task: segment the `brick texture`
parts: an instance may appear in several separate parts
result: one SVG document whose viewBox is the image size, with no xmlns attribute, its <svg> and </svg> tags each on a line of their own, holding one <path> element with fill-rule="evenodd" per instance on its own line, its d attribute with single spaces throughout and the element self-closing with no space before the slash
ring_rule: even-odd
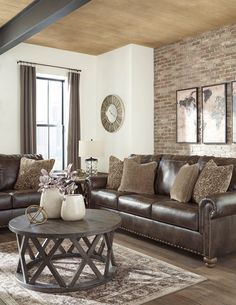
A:
<svg viewBox="0 0 236 305">
<path fill-rule="evenodd" d="M 182 40 L 176 43 L 159 48 L 154 50 L 154 92 L 155 96 L 154 107 L 154 149 L 156 154 L 157 153 L 190 154 L 224 156 L 232 156 L 236 157 L 236 144 L 232 143 L 232 106 L 231 81 L 236 80 L 236 25 L 232 25 L 213 31 L 204 33 L 195 37 Z M 214 84 L 227 82 L 227 143 L 222 145 L 202 144 L 201 123 L 201 104 L 202 104 L 200 87 Z M 199 144 L 180 144 L 176 143 L 176 90 L 193 87 L 199 87 L 198 110 Z"/>
</svg>

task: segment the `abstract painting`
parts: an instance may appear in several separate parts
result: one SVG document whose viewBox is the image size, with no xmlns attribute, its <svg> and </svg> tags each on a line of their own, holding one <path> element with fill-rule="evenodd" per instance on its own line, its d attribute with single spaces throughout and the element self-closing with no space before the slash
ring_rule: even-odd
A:
<svg viewBox="0 0 236 305">
<path fill-rule="evenodd" d="M 197 135 L 197 87 L 179 90 L 176 91 L 176 122 L 177 126 L 176 133 L 176 143 L 197 143 L 198 138 Z"/>
<path fill-rule="evenodd" d="M 203 123 L 202 127 L 203 129 L 203 143 L 216 143 L 214 144 L 226 143 L 226 85 L 224 82 L 223 84 L 219 84 L 208 86 L 202 87 L 202 108 L 203 118 L 202 116 Z"/>
<path fill-rule="evenodd" d="M 233 107 L 232 105 L 233 119 L 233 142 L 236 143 L 236 81 L 233 81 L 232 84 L 232 99 Z"/>
</svg>

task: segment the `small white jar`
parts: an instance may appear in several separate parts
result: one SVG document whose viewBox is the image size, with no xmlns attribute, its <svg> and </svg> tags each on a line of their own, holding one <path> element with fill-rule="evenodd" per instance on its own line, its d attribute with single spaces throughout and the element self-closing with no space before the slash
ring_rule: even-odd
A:
<svg viewBox="0 0 236 305">
<path fill-rule="evenodd" d="M 86 210 L 83 196 L 80 194 L 70 194 L 64 196 L 64 199 L 62 203 L 61 210 L 61 218 L 66 221 L 74 221 L 83 219 L 85 215 Z"/>
</svg>

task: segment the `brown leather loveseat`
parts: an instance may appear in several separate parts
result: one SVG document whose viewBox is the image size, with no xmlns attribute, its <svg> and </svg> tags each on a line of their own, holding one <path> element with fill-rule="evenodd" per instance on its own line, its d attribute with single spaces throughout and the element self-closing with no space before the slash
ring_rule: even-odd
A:
<svg viewBox="0 0 236 305">
<path fill-rule="evenodd" d="M 91 208 L 98 208 L 110 210 L 120 214 L 122 218 L 122 228 L 126 230 L 167 244 L 176 247 L 193 252 L 204 257 L 204 261 L 208 267 L 213 267 L 217 261 L 217 257 L 223 256 L 236 250 L 236 158 L 226 158 L 203 156 L 161 155 L 142 155 L 141 163 L 143 163 L 155 160 L 158 164 L 154 185 L 155 195 L 150 195 L 120 192 L 106 188 L 107 181 L 107 177 L 98 176 L 94 176 L 87 179 L 88 197 L 88 203 Z M 198 163 L 201 170 L 205 163 L 212 158 L 217 165 L 223 165 L 234 164 L 233 174 L 229 188 L 227 192 L 210 196 L 202 200 L 199 205 L 193 202 L 185 203 L 181 203 L 170 199 L 170 189 L 180 167 L 187 163 L 191 164 Z"/>
<path fill-rule="evenodd" d="M 20 166 L 20 160 L 23 156 L 32 159 L 41 160 L 43 156 L 39 155 L 33 155 L 29 154 L 25 155 L 10 155 L 0 154 L 0 226 L 7 226 L 10 219 L 25 213 L 25 208 L 32 204 L 39 204 L 40 200 L 40 193 L 35 190 L 14 190 L 14 186 L 17 179 L 18 174 Z"/>
</svg>

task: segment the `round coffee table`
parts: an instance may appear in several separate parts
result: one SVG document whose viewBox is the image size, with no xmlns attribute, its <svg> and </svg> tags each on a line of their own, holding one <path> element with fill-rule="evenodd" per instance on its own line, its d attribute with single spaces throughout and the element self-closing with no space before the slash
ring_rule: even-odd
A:
<svg viewBox="0 0 236 305">
<path fill-rule="evenodd" d="M 22 286 L 32 290 L 51 293 L 66 292 L 92 288 L 98 285 L 102 284 L 111 279 L 115 271 L 116 267 L 112 246 L 113 242 L 114 231 L 121 225 L 121 219 L 119 215 L 108 211 L 93 209 L 87 209 L 86 214 L 83 220 L 70 222 L 59 219 L 50 219 L 45 223 L 40 225 L 34 224 L 30 224 L 25 215 L 14 218 L 9 223 L 9 229 L 16 233 L 17 242 L 19 253 L 19 259 L 16 274 L 17 279 Z M 73 266 L 76 265 L 72 274 L 67 281 L 61 274 L 61 270 L 56 267 L 56 261 L 73 259 Z M 51 279 L 47 281 L 39 279 L 46 267 Z M 89 266 L 92 273 L 89 278 L 83 276 L 83 270 Z M 70 269 L 71 262 L 64 262 L 64 269 Z"/>
</svg>

